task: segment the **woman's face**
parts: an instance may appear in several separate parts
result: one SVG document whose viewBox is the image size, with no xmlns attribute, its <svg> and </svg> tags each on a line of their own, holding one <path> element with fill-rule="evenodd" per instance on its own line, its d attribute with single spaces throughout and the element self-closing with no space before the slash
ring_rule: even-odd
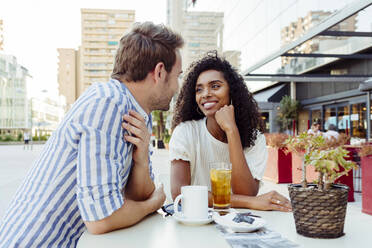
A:
<svg viewBox="0 0 372 248">
<path fill-rule="evenodd" d="M 212 117 L 219 109 L 225 105 L 230 105 L 229 87 L 228 83 L 224 78 L 222 73 L 218 71 L 214 70 L 209 70 L 201 73 L 198 78 L 196 84 L 195 90 L 196 94 L 195 98 L 198 106 L 204 114 L 204 115 L 208 117 Z"/>
</svg>

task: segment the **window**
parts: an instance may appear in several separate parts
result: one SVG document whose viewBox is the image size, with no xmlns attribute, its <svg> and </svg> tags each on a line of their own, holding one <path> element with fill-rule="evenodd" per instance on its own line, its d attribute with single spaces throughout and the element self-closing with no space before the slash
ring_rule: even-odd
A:
<svg viewBox="0 0 372 248">
<path fill-rule="evenodd" d="M 118 18 L 125 18 L 126 19 L 130 16 L 126 13 L 121 13 L 123 14 L 115 14 L 115 17 Z"/>
<path fill-rule="evenodd" d="M 189 47 L 200 47 L 200 43 L 189 43 L 189 45 L 188 43 Z"/>
<path fill-rule="evenodd" d="M 351 104 L 351 114 L 350 118 L 351 124 L 351 132 L 352 136 L 360 138 L 366 138 L 367 121 L 366 118 L 366 104 L 364 103 L 359 103 L 355 104 Z"/>
</svg>

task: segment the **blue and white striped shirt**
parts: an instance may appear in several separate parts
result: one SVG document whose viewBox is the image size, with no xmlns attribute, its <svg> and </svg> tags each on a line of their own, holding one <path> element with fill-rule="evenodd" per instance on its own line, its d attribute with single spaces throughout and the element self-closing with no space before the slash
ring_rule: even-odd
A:
<svg viewBox="0 0 372 248">
<path fill-rule="evenodd" d="M 124 201 L 122 191 L 126 184 L 132 164 L 132 155 L 133 145 L 123 140 L 122 116 L 132 109 L 140 113 L 145 119 L 150 133 L 152 128 L 151 115 L 147 115 L 137 102 L 125 85 L 116 80 L 111 79 L 108 83 L 98 83 L 91 86 L 77 101 L 45 145 L 42 152 L 18 190 L 5 215 L 0 223 L 0 247 L 75 247 L 80 236 L 86 228 L 83 221 L 96 221 L 109 216 L 123 205 Z M 151 179 L 155 179 L 150 161 L 149 166 Z"/>
</svg>

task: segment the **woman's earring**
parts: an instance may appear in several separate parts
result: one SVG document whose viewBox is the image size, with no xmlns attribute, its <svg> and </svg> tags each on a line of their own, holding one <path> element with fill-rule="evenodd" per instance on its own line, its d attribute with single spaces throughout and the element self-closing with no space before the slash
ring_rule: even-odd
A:
<svg viewBox="0 0 372 248">
<path fill-rule="evenodd" d="M 197 109 L 197 113 L 200 113 L 198 114 L 203 115 L 203 113 L 201 113 L 198 106 L 197 105 L 196 111 Z"/>
</svg>

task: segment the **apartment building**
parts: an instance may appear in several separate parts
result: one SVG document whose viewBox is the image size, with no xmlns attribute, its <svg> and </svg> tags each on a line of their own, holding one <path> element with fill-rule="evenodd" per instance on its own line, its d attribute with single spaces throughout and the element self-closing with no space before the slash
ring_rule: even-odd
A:
<svg viewBox="0 0 372 248">
<path fill-rule="evenodd" d="M 223 49 L 223 13 L 219 12 L 198 12 L 190 11 L 185 14 L 182 33 L 184 38 L 186 42 L 184 49 L 184 55 L 183 59 L 185 66 L 189 66 L 190 64 L 208 51 L 213 50 L 217 50 L 220 54 Z"/>
<path fill-rule="evenodd" d="M 77 97 L 88 87 L 95 82 L 106 82 L 110 77 L 113 67 L 114 58 L 118 45 L 120 39 L 123 35 L 132 25 L 135 19 L 135 11 L 133 10 L 92 9 L 81 9 L 82 42 L 80 49 L 80 65 L 78 75 L 78 83 L 76 89 Z"/>
<path fill-rule="evenodd" d="M 212 50 L 216 50 L 220 53 L 222 53 L 223 47 L 223 27 L 224 29 L 223 20 L 224 16 L 223 12 L 192 11 L 187 10 L 192 3 L 190 0 L 168 0 L 167 5 L 167 24 L 173 29 L 179 33 L 181 33 L 185 41 L 185 45 L 182 50 L 183 66 L 184 71 L 190 64 L 208 51 Z"/>
</svg>

